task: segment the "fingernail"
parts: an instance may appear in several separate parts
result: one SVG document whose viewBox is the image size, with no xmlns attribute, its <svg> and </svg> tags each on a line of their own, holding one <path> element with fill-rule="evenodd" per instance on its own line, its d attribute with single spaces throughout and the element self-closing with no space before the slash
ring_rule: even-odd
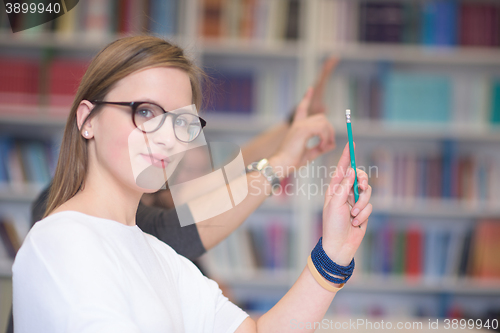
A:
<svg viewBox="0 0 500 333">
<path fill-rule="evenodd" d="M 352 172 L 353 169 L 351 168 L 350 167 L 347 173 L 347 177 L 351 176 Z"/>
<path fill-rule="evenodd" d="M 359 220 L 355 219 L 354 219 L 352 224 L 354 225 L 352 226 L 358 226 L 360 224 Z"/>
<path fill-rule="evenodd" d="M 357 216 L 358 212 L 359 214 L 359 209 L 358 208 L 354 208 L 351 213 L 353 217 L 354 216 Z"/>
</svg>

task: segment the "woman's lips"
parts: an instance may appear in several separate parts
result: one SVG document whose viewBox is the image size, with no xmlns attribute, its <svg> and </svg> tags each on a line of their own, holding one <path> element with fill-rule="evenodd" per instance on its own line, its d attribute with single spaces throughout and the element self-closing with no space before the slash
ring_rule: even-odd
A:
<svg viewBox="0 0 500 333">
<path fill-rule="evenodd" d="M 161 168 L 166 168 L 170 162 L 170 158 L 168 156 L 157 154 L 140 154 L 142 157 L 144 159 L 149 163 L 156 167 Z"/>
</svg>

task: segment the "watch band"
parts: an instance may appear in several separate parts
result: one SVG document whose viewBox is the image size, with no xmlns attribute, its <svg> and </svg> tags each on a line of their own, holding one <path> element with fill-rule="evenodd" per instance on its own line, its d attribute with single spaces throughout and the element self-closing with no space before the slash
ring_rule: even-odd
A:
<svg viewBox="0 0 500 333">
<path fill-rule="evenodd" d="M 263 159 L 259 161 L 249 164 L 246 169 L 247 172 L 257 171 L 261 173 L 271 185 L 271 196 L 280 185 L 280 180 L 274 171 L 273 167 L 269 163 L 268 159 Z"/>
</svg>

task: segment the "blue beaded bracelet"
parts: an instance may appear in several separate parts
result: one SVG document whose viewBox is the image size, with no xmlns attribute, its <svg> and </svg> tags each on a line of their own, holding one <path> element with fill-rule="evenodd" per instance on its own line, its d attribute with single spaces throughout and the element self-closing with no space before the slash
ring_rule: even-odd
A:
<svg viewBox="0 0 500 333">
<path fill-rule="evenodd" d="M 322 244 L 322 236 L 311 253 L 311 258 L 314 265 L 319 273 L 327 280 L 334 283 L 341 284 L 346 283 L 352 275 L 355 265 L 353 258 L 351 262 L 348 266 L 341 266 L 332 261 L 327 255 L 323 249 Z M 331 275 L 331 274 L 341 277 L 340 279 Z"/>
</svg>

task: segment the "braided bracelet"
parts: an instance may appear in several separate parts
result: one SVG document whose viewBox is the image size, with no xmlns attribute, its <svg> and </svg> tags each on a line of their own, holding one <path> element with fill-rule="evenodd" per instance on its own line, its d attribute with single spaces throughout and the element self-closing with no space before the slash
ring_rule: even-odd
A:
<svg viewBox="0 0 500 333">
<path fill-rule="evenodd" d="M 343 288 L 344 284 L 341 284 L 340 287 L 336 287 L 332 285 L 320 275 L 320 274 L 316 269 L 312 261 L 311 256 L 309 256 L 307 261 L 308 267 L 311 273 L 317 282 L 325 289 L 332 292 L 336 292 Z"/>
<path fill-rule="evenodd" d="M 341 266 L 332 261 L 327 255 L 323 249 L 322 244 L 322 236 L 315 247 L 311 253 L 311 258 L 314 265 L 319 274 L 328 281 L 339 284 L 347 283 L 353 272 L 355 264 L 353 258 L 349 266 Z"/>
</svg>

